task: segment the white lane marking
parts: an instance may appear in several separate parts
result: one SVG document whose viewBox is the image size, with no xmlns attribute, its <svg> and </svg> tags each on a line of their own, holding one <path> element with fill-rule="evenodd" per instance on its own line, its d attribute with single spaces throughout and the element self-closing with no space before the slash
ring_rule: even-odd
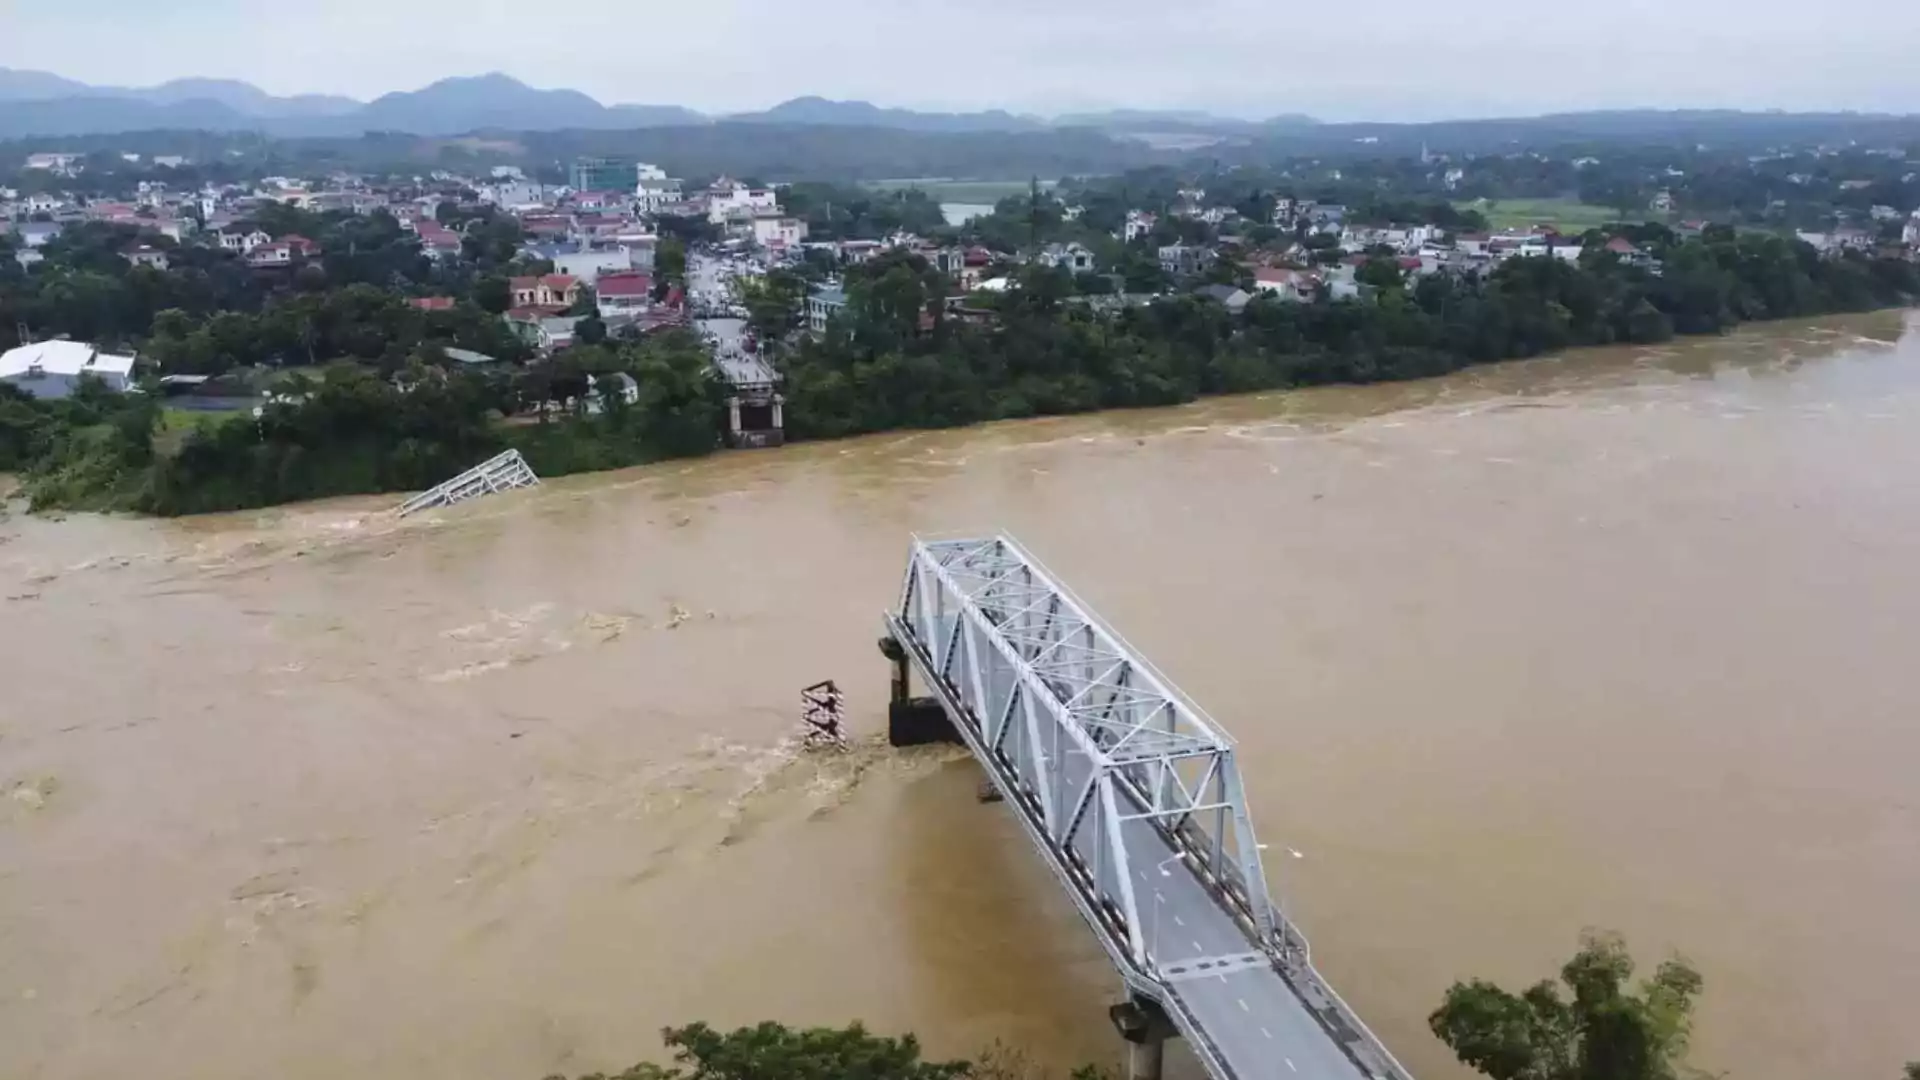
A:
<svg viewBox="0 0 1920 1080">
<path fill-rule="evenodd" d="M 1192 943 L 1193 947 L 1196 952 L 1204 954 L 1205 950 L 1197 940 Z"/>
<path fill-rule="evenodd" d="M 1261 1032 L 1264 1037 L 1270 1040 L 1273 1038 L 1270 1032 L 1262 1026 Z"/>
<path fill-rule="evenodd" d="M 1298 1071 L 1297 1066 L 1292 1062 L 1290 1058 L 1284 1059 L 1290 1070 L 1296 1072 Z"/>
<path fill-rule="evenodd" d="M 1236 999 L 1243 1011 L 1250 1012 L 1250 1008 L 1243 998 L 1241 999 Z"/>
<path fill-rule="evenodd" d="M 1176 924 L 1180 926 L 1184 926 L 1184 921 L 1176 914 L 1173 918 Z"/>
</svg>

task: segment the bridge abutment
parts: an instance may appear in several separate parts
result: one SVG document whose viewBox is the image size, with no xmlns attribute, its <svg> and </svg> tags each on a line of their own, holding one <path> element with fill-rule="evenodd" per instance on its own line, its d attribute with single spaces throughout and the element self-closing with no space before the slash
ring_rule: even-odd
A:
<svg viewBox="0 0 1920 1080">
<path fill-rule="evenodd" d="M 944 708 L 937 699 L 930 697 L 913 697 L 911 693 L 909 661 L 904 646 L 891 636 L 879 639 L 879 649 L 893 665 L 889 711 L 888 737 L 890 745 L 897 747 L 962 742 Z"/>
<path fill-rule="evenodd" d="M 1128 1044 L 1127 1080 L 1162 1080 L 1165 1044 L 1178 1031 L 1157 1003 L 1143 997 L 1132 997 L 1110 1007 L 1109 1015 L 1117 1031 Z"/>
</svg>

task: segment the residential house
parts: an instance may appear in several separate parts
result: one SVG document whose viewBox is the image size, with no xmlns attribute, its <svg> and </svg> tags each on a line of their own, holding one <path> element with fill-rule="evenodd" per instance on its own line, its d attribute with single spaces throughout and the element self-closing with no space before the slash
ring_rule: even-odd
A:
<svg viewBox="0 0 1920 1080">
<path fill-rule="evenodd" d="M 682 202 L 684 198 L 681 181 L 664 177 L 651 177 L 643 174 L 635 188 L 634 204 L 643 213 L 658 213 L 666 206 Z"/>
<path fill-rule="evenodd" d="M 271 243 L 273 239 L 270 234 L 256 228 L 249 229 L 222 229 L 215 234 L 215 243 L 224 250 L 249 254 L 263 245 Z"/>
<path fill-rule="evenodd" d="M 1220 303 L 1232 314 L 1239 315 L 1252 300 L 1252 295 L 1234 286 L 1221 284 L 1214 284 L 1196 290 L 1195 295 L 1202 296 Z"/>
<path fill-rule="evenodd" d="M 480 201 L 514 212 L 552 205 L 558 193 L 540 183 L 521 180 L 481 186 L 476 189 Z"/>
<path fill-rule="evenodd" d="M 453 297 L 433 296 L 435 297 L 415 297 L 408 300 L 408 305 L 418 310 L 427 312 L 446 311 L 452 311 L 457 303 Z"/>
<path fill-rule="evenodd" d="M 1278 267 L 1260 267 L 1255 270 L 1255 285 L 1258 290 L 1279 300 L 1293 302 L 1309 302 L 1314 299 L 1318 281 L 1315 276 L 1303 270 Z"/>
<path fill-rule="evenodd" d="M 58 223 L 48 222 L 31 222 L 14 223 L 13 230 L 20 240 L 22 248 L 36 249 L 44 246 L 61 234 L 61 227 Z"/>
<path fill-rule="evenodd" d="M 134 266 L 142 266 L 164 271 L 170 266 L 167 251 L 148 244 L 138 244 L 123 251 L 122 255 Z"/>
<path fill-rule="evenodd" d="M 1656 214 L 1666 214 L 1672 212 L 1675 204 L 1671 192 L 1664 189 L 1654 195 L 1649 202 L 1649 211 Z"/>
<path fill-rule="evenodd" d="M 65 176 L 75 175 L 79 170 L 79 164 L 85 155 L 71 153 L 33 153 L 28 155 L 24 167 L 30 170 L 42 170 Z"/>
<path fill-rule="evenodd" d="M 1192 245 L 1176 244 L 1160 247 L 1157 254 L 1160 267 L 1166 273 L 1178 276 L 1187 276 L 1203 272 L 1215 260 L 1215 253 L 1209 248 Z"/>
<path fill-rule="evenodd" d="M 449 347 L 441 350 L 447 359 L 472 370 L 495 370 L 506 366 L 505 362 L 490 355 L 471 350 Z"/>
<path fill-rule="evenodd" d="M 560 317 L 542 308 L 529 307 L 510 309 L 504 316 L 512 330 L 528 345 L 543 352 L 550 352 L 570 347 L 574 341 L 576 328 L 583 316 Z"/>
<path fill-rule="evenodd" d="M 570 306 L 578 300 L 579 280 L 572 275 L 552 273 L 541 276 L 518 276 L 511 278 L 509 284 L 510 304 L 514 309 L 533 308 L 560 310 Z"/>
<path fill-rule="evenodd" d="M 779 207 L 776 193 L 770 189 L 749 188 L 723 176 L 708 188 L 707 195 L 708 217 L 712 224 L 725 224 L 736 217 L 750 219 L 764 212 L 779 213 Z"/>
<path fill-rule="evenodd" d="M 880 241 L 866 240 L 848 240 L 841 243 L 839 247 L 839 255 L 842 262 L 849 265 L 856 265 L 868 262 L 883 249 L 884 245 Z"/>
<path fill-rule="evenodd" d="M 629 197 L 622 192 L 610 191 L 581 191 L 572 195 L 568 201 L 576 210 L 593 211 L 625 207 Z"/>
<path fill-rule="evenodd" d="M 1094 255 L 1089 249 L 1077 242 L 1073 242 L 1064 245 L 1056 243 L 1047 245 L 1035 259 L 1040 263 L 1050 267 L 1067 269 L 1075 273 L 1093 272 L 1094 268 Z"/>
<path fill-rule="evenodd" d="M 935 249 L 927 255 L 928 262 L 935 270 L 951 279 L 958 279 L 965 267 L 965 249 L 957 246 L 948 246 Z"/>
<path fill-rule="evenodd" d="M 152 165 L 159 168 L 177 169 L 185 166 L 190 162 L 187 157 L 179 155 L 155 155 L 152 159 Z"/>
<path fill-rule="evenodd" d="M 296 234 L 289 234 L 280 240 L 257 244 L 247 251 L 245 257 L 249 266 L 255 268 L 273 268 L 291 266 L 317 257 L 321 252 L 317 243 Z"/>
<path fill-rule="evenodd" d="M 1627 265 L 1645 267 L 1650 266 L 1654 261 L 1650 254 L 1624 237 L 1616 236 L 1606 241 L 1600 249 L 1617 257 Z"/>
<path fill-rule="evenodd" d="M 23 247 L 13 253 L 14 260 L 24 270 L 45 261 L 45 256 L 37 248 Z"/>
<path fill-rule="evenodd" d="M 422 218 L 415 223 L 415 231 L 418 236 L 422 253 L 436 262 L 444 262 L 458 257 L 462 250 L 462 236 L 433 220 Z"/>
<path fill-rule="evenodd" d="M 636 314 L 651 307 L 653 282 L 651 275 L 630 271 L 604 274 L 594 283 L 597 312 L 603 320 Z"/>
<path fill-rule="evenodd" d="M 1920 252 L 1920 210 L 1916 210 L 1903 228 L 1902 237 L 1903 242 L 1911 251 Z"/>
<path fill-rule="evenodd" d="M 555 273 L 595 284 L 602 275 L 628 272 L 634 269 L 630 248 L 615 246 L 600 248 L 570 245 L 563 247 L 547 247 L 550 253 L 541 255 L 553 263 Z"/>
<path fill-rule="evenodd" d="M 125 391 L 131 383 L 131 373 L 135 358 L 130 355 L 114 355 L 101 352 L 93 345 L 74 341 L 45 341 L 18 346 L 0 355 L 0 379 L 37 398 L 50 399 L 69 397 L 86 377 L 97 377 L 112 391 Z"/>
<path fill-rule="evenodd" d="M 805 241 L 808 234 L 808 224 L 802 220 L 776 214 L 758 214 L 752 219 L 753 236 L 755 243 L 762 247 L 778 250 L 792 248 Z"/>
<path fill-rule="evenodd" d="M 1128 212 L 1123 228 L 1122 239 L 1129 244 L 1152 234 L 1158 222 L 1157 216 L 1149 212 L 1136 210 Z"/>
<path fill-rule="evenodd" d="M 846 307 L 847 298 L 844 290 L 837 282 L 814 286 L 810 291 L 807 303 L 808 326 L 811 331 L 817 334 L 825 331 L 830 320 Z"/>
</svg>

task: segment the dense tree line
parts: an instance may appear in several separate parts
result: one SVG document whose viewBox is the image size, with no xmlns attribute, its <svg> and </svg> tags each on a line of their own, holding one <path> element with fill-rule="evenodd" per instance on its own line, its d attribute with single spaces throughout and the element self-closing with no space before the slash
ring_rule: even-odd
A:
<svg viewBox="0 0 1920 1080">
<path fill-rule="evenodd" d="M 556 475 L 708 453 L 719 446 L 721 390 L 711 375 L 706 347 L 689 331 L 669 331 L 637 344 L 576 347 L 559 360 L 501 375 L 480 374 L 416 356 L 392 379 L 363 364 L 339 364 L 282 379 L 258 419 L 237 417 L 193 425 L 184 434 L 162 431 L 162 412 L 155 394 L 112 394 L 90 381 L 71 399 L 42 401 L 0 385 L 0 470 L 20 473 L 35 507 L 119 508 L 166 515 L 254 507 L 334 495 L 422 489 L 437 484 L 509 445 L 521 449 L 539 474 Z M 532 409 L 539 421 L 505 426 L 502 414 Z M 620 391 L 624 374 L 638 391 L 631 403 Z M 164 437 L 178 442 L 165 453 L 157 446 Z"/>
<path fill-rule="evenodd" d="M 1076 298 L 1077 286 L 1064 272 L 1024 266 L 988 326 L 953 317 L 946 309 L 944 283 L 917 259 L 899 254 L 858 269 L 848 278 L 849 306 L 821 337 L 800 336 L 779 355 L 787 375 L 789 435 L 804 438 L 1121 407 L 1176 404 L 1205 395 L 1337 382 L 1366 382 L 1433 376 L 1474 364 L 1535 355 L 1576 345 L 1659 342 L 1674 335 L 1721 332 L 1748 320 L 1814 315 L 1910 302 L 1920 291 L 1913 263 L 1856 256 L 1823 259 L 1798 241 L 1720 229 L 1684 243 L 1655 225 L 1635 234 L 1661 263 L 1661 271 L 1627 265 L 1594 243 L 1577 266 L 1557 258 L 1510 259 L 1481 280 L 1438 275 L 1406 280 L 1389 260 L 1361 269 L 1370 295 L 1358 300 L 1293 303 L 1257 298 L 1239 318 L 1199 296 L 1175 296 L 1104 317 Z M 791 309 L 755 315 L 765 329 L 798 321 Z"/>
</svg>

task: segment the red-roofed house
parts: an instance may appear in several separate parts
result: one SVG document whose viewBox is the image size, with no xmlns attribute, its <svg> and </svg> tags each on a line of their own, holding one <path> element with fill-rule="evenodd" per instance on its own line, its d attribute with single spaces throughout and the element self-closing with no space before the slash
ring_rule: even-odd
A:
<svg viewBox="0 0 1920 1080">
<path fill-rule="evenodd" d="M 602 319 L 634 314 L 651 308 L 652 278 L 648 274 L 636 272 L 603 274 L 596 280 L 595 289 L 598 312 Z"/>
<path fill-rule="evenodd" d="M 290 266 L 320 256 L 321 250 L 317 243 L 296 234 L 290 234 L 283 238 L 269 243 L 257 245 L 246 252 L 247 265 L 256 268 L 269 268 Z"/>
<path fill-rule="evenodd" d="M 1257 289 L 1280 300 L 1299 302 L 1311 300 L 1317 281 L 1312 275 L 1304 271 L 1290 268 L 1258 267 L 1254 276 Z"/>
<path fill-rule="evenodd" d="M 417 310 L 426 311 L 448 311 L 454 308 L 456 301 L 450 297 L 418 297 L 409 299 L 408 303 Z"/>
<path fill-rule="evenodd" d="M 563 274 L 548 274 L 543 276 L 513 277 L 510 281 L 510 305 L 515 308 L 536 307 L 566 308 L 578 299 L 579 283 L 577 278 Z"/>
<path fill-rule="evenodd" d="M 315 242 L 297 234 L 289 234 L 279 239 L 279 243 L 286 244 L 295 257 L 303 259 L 318 258 L 321 254 L 321 247 Z"/>
<path fill-rule="evenodd" d="M 437 261 L 457 257 L 461 251 L 461 239 L 460 235 L 430 219 L 423 219 L 416 224 L 416 231 L 420 241 L 422 253 Z"/>
</svg>

